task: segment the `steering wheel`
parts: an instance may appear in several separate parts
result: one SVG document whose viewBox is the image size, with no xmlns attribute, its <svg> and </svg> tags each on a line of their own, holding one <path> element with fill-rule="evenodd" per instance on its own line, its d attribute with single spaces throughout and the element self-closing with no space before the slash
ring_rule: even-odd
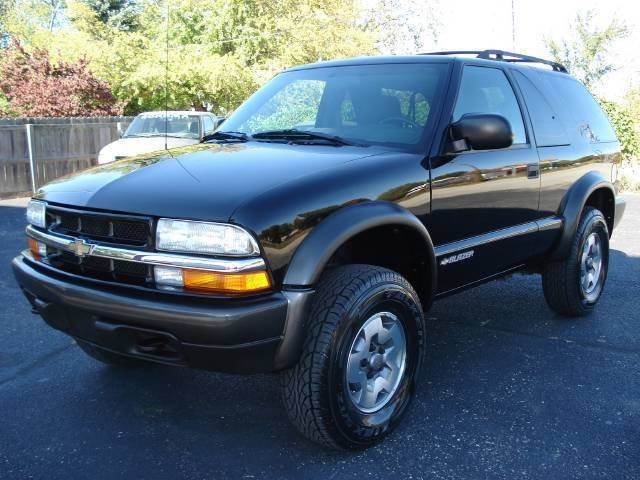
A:
<svg viewBox="0 0 640 480">
<path fill-rule="evenodd" d="M 399 116 L 390 116 L 392 117 L 387 117 L 380 120 L 379 124 L 383 125 L 388 124 L 399 124 L 402 128 L 402 126 L 407 125 L 411 128 L 422 128 L 422 126 L 413 121 L 403 117 Z"/>
</svg>

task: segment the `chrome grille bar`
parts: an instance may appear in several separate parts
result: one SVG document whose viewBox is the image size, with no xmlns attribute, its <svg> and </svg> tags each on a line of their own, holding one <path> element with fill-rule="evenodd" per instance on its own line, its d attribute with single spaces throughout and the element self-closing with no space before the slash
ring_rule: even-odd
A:
<svg viewBox="0 0 640 480">
<path fill-rule="evenodd" d="M 137 250 L 112 247 L 72 237 L 44 232 L 29 225 L 26 229 L 26 234 L 35 240 L 54 248 L 72 253 L 80 257 L 91 256 L 116 260 L 121 260 L 154 265 L 204 270 L 226 273 L 242 272 L 265 269 L 265 261 L 261 258 L 229 259 L 217 259 Z"/>
</svg>

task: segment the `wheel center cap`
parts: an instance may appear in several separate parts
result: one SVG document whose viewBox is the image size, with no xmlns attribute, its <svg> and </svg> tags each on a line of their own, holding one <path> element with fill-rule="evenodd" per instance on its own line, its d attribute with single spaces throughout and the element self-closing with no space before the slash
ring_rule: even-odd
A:
<svg viewBox="0 0 640 480">
<path fill-rule="evenodd" d="M 380 370 L 382 367 L 384 363 L 384 359 L 383 355 L 379 354 L 376 354 L 372 356 L 370 363 L 372 369 L 376 370 Z"/>
</svg>

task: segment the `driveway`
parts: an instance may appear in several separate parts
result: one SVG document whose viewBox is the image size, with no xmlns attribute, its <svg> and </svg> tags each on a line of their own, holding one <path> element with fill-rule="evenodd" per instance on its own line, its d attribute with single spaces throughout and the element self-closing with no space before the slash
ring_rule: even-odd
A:
<svg viewBox="0 0 640 480">
<path fill-rule="evenodd" d="M 156 366 L 125 370 L 106 367 L 85 356 L 70 338 L 44 325 L 39 317 L 32 315 L 10 272 L 9 260 L 24 246 L 24 202 L 0 202 L 0 447 L 0 478 L 176 479 L 263 478 L 341 479 L 345 478 L 524 479 L 640 479 L 640 195 L 629 196 L 626 216 L 613 237 L 609 278 L 604 295 L 594 315 L 576 321 L 556 317 L 544 303 L 539 276 L 518 276 L 496 281 L 438 302 L 429 313 L 429 347 L 420 390 L 406 420 L 386 442 L 364 453 L 329 453 L 304 440 L 289 424 L 280 402 L 276 375 L 235 376 Z"/>
</svg>

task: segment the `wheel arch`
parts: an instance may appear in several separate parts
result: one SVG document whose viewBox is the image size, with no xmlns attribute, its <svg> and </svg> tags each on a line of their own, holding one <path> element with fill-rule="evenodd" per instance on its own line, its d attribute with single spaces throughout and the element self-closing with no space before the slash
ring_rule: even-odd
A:
<svg viewBox="0 0 640 480">
<path fill-rule="evenodd" d="M 292 367 L 299 359 L 306 332 L 305 320 L 314 295 L 313 289 L 326 269 L 339 258 L 346 247 L 361 244 L 368 234 L 383 235 L 394 229 L 411 234 L 404 239 L 420 246 L 420 253 L 424 253 L 424 290 L 412 283 L 426 310 L 433 299 L 437 282 L 437 269 L 435 252 L 431 238 L 426 228 L 417 217 L 407 210 L 391 202 L 375 201 L 351 205 L 334 212 L 317 225 L 296 250 L 285 274 L 283 285 L 283 292 L 289 303 L 283 340 L 276 356 L 276 369 L 280 370 Z M 371 261 L 374 265 L 385 266 L 384 262 Z"/>
<path fill-rule="evenodd" d="M 555 260 L 561 260 L 567 256 L 581 216 L 585 206 L 592 206 L 599 209 L 604 215 L 611 235 L 614 227 L 615 211 L 615 189 L 613 185 L 605 176 L 598 172 L 592 171 L 579 178 L 570 188 L 562 199 L 558 213 L 563 219 L 564 223 L 561 235 L 551 257 Z"/>
<path fill-rule="evenodd" d="M 414 214 L 394 203 L 379 201 L 355 204 L 341 209 L 330 215 L 313 230 L 297 249 L 288 267 L 283 283 L 285 288 L 315 285 L 325 269 L 336 256 L 349 243 L 368 234 L 376 235 L 394 228 L 408 233 L 414 241 L 419 241 L 425 255 L 429 278 L 428 293 L 432 294 L 435 290 L 437 279 L 436 258 L 432 240 L 426 228 Z"/>
</svg>

